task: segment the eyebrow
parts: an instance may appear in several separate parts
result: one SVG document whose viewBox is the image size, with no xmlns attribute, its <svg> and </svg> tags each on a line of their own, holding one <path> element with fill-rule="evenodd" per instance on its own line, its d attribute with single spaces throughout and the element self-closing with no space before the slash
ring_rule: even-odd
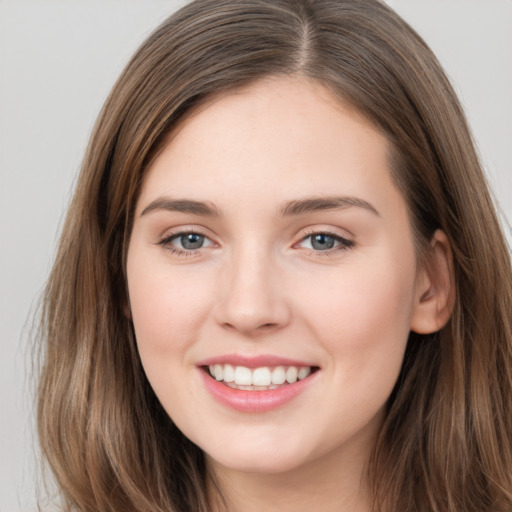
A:
<svg viewBox="0 0 512 512">
<path fill-rule="evenodd" d="M 380 215 L 376 208 L 368 202 L 360 198 L 349 196 L 328 196 L 324 197 L 309 197 L 301 199 L 288 201 L 281 205 L 280 212 L 282 216 L 297 216 L 324 210 L 338 210 L 353 207 L 363 208 L 380 217 Z M 221 217 L 221 211 L 211 202 L 186 199 L 174 199 L 166 197 L 161 197 L 153 201 L 142 211 L 141 217 L 153 211 L 158 210 L 171 211 L 209 217 Z"/>
<path fill-rule="evenodd" d="M 309 197 L 298 200 L 294 200 L 284 203 L 281 207 L 280 211 L 283 216 L 296 216 L 323 210 L 338 210 L 353 207 L 363 208 L 380 217 L 380 215 L 376 208 L 368 202 L 362 199 L 350 196 L 327 196 L 325 197 Z"/>
<path fill-rule="evenodd" d="M 219 217 L 221 213 L 213 203 L 186 199 L 174 199 L 165 197 L 161 197 L 153 201 L 142 211 L 141 216 L 156 210 L 161 210 L 170 211 L 193 214 L 201 216 Z"/>
</svg>

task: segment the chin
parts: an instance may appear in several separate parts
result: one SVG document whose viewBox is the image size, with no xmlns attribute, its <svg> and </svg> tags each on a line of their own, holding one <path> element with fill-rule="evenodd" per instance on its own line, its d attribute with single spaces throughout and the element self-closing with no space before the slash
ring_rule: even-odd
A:
<svg viewBox="0 0 512 512">
<path fill-rule="evenodd" d="M 241 456 L 235 457 L 222 457 L 216 458 L 206 455 L 211 464 L 222 466 L 230 470 L 242 473 L 261 474 L 280 474 L 289 472 L 299 468 L 302 464 L 294 457 L 279 458 L 271 457 L 245 457 Z"/>
<path fill-rule="evenodd" d="M 220 465 L 232 471 L 248 473 L 271 474 L 285 473 L 296 469 L 309 462 L 310 454 L 306 453 L 303 447 L 291 446 L 284 446 L 282 441 L 263 446 L 261 443 L 239 443 L 235 444 L 231 443 L 229 447 L 223 446 L 216 450 L 205 451 L 208 460 L 214 465 Z"/>
</svg>

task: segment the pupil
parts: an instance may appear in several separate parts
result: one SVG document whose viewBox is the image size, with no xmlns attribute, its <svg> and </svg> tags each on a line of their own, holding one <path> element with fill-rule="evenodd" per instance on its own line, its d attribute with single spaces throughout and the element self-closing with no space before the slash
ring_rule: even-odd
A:
<svg viewBox="0 0 512 512">
<path fill-rule="evenodd" d="M 312 248 L 319 250 L 327 250 L 333 248 L 335 241 L 333 237 L 325 234 L 318 234 L 313 236 L 312 243 Z"/>
<path fill-rule="evenodd" d="M 190 233 L 181 237 L 181 242 L 184 249 L 191 250 L 197 249 L 201 247 L 203 243 L 203 236 L 198 234 Z"/>
</svg>

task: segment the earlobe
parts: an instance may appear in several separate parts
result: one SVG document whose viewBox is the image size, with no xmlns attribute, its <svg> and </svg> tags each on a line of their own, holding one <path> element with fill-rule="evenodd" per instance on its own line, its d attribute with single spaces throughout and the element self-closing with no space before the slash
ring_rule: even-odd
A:
<svg viewBox="0 0 512 512">
<path fill-rule="evenodd" d="M 427 334 L 435 332 L 445 326 L 451 315 L 455 299 L 455 284 L 452 253 L 449 241 L 445 233 L 438 229 L 432 237 L 431 246 L 426 256 L 424 265 L 418 272 L 415 297 L 411 319 L 411 330 L 420 334 Z"/>
</svg>

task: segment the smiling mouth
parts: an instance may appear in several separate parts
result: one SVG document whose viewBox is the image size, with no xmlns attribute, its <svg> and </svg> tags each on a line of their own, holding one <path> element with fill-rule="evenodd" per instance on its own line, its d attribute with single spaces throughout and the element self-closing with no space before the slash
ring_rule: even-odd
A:
<svg viewBox="0 0 512 512">
<path fill-rule="evenodd" d="M 305 379 L 320 369 L 315 366 L 277 366 L 273 367 L 267 366 L 255 368 L 250 368 L 242 366 L 236 366 L 229 364 L 215 364 L 202 367 L 208 375 L 220 383 L 222 383 L 231 388 L 248 391 L 265 391 L 281 388 Z"/>
</svg>

